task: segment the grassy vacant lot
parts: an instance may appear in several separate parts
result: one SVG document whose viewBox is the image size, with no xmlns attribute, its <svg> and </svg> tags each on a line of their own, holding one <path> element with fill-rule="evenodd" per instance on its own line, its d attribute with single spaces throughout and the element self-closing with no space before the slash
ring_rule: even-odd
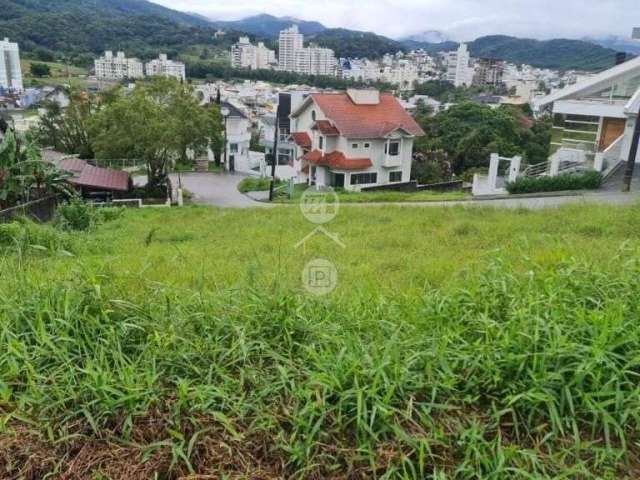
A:
<svg viewBox="0 0 640 480">
<path fill-rule="evenodd" d="M 318 236 L 302 252 L 292 247 L 314 227 L 293 207 L 238 211 L 203 208 L 131 211 L 89 233 L 74 235 L 32 225 L 0 227 L 0 478 L 146 479 L 150 478 L 233 479 L 369 479 L 637 478 L 640 473 L 638 428 L 640 420 L 640 302 L 640 207 L 569 207 L 544 212 L 345 206 L 327 228 L 341 237 L 345 250 Z M 333 260 L 341 276 L 337 290 L 330 297 L 312 298 L 300 287 L 303 264 L 317 256 Z"/>
</svg>

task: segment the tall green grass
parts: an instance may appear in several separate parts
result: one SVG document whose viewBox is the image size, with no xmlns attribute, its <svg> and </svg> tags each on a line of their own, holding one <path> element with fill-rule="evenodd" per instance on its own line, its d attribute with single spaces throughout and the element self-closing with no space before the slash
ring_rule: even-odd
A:
<svg viewBox="0 0 640 480">
<path fill-rule="evenodd" d="M 494 218 L 512 225 L 527 224 L 536 231 L 542 213 L 473 212 L 375 210 L 367 221 L 390 227 L 386 243 L 363 250 L 386 257 L 403 248 L 392 228 L 420 215 L 445 217 L 435 230 L 447 232 L 449 252 L 479 242 L 492 252 L 471 270 L 466 260 L 454 261 L 450 281 L 413 290 L 410 280 L 384 289 L 356 288 L 368 271 L 364 265 L 344 277 L 343 291 L 327 298 L 310 298 L 255 257 L 235 266 L 248 272 L 236 281 L 211 285 L 186 276 L 163 282 L 151 275 L 159 252 L 176 257 L 184 269 L 197 267 L 187 251 L 205 227 L 190 222 L 191 232 L 163 230 L 159 220 L 173 221 L 159 213 L 133 213 L 104 226 L 80 245 L 76 257 L 22 257 L 22 269 L 15 268 L 15 253 L 8 253 L 1 263 L 0 294 L 0 477 L 17 478 L 22 467 L 25 478 L 71 475 L 86 478 L 170 478 L 199 474 L 222 478 L 378 478 L 382 479 L 633 478 L 637 465 L 640 406 L 639 248 L 634 238 L 624 243 L 627 219 L 638 214 L 632 208 L 618 210 L 597 230 L 592 221 L 606 212 L 565 210 L 548 213 L 550 222 L 572 212 L 571 229 L 583 228 L 560 242 L 545 232 L 546 257 L 527 257 L 526 237 L 508 245 L 491 226 Z M 218 213 L 213 213 L 220 223 L 293 213 Z M 135 272 L 135 261 L 124 272 L 124 260 L 143 256 L 147 270 Z M 189 213 L 202 222 L 213 212 L 198 208 Z M 143 234 L 152 225 L 159 229 L 145 248 Z M 358 235 L 369 231 L 365 222 L 351 221 Z M 266 247 L 273 241 L 267 226 L 262 226 Z M 213 273 L 227 274 L 222 258 Z M 226 232 L 228 243 L 238 242 L 233 230 Z M 594 254 L 607 243 L 606 259 Z M 126 250 L 133 236 L 138 250 Z M 570 256 L 571 244 L 582 246 Z"/>
</svg>

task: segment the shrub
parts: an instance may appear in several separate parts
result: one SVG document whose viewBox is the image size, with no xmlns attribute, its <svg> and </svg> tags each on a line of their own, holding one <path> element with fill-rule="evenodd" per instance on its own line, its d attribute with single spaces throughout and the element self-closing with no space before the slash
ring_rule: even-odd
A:
<svg viewBox="0 0 640 480">
<path fill-rule="evenodd" d="M 238 190 L 243 193 L 255 191 L 265 191 L 270 189 L 271 178 L 266 178 L 248 177 L 243 179 L 238 186 Z M 279 181 L 277 185 L 280 185 Z"/>
<path fill-rule="evenodd" d="M 55 223 L 60 229 L 65 230 L 84 231 L 88 230 L 94 226 L 97 218 L 94 207 L 88 204 L 79 198 L 74 198 L 70 201 L 60 206 L 56 213 Z"/>
<path fill-rule="evenodd" d="M 23 252 L 29 248 L 49 251 L 72 250 L 72 240 L 67 234 L 47 225 L 37 224 L 27 219 L 24 219 L 5 224 L 0 224 L 0 250 L 13 248 L 17 250 Z"/>
<path fill-rule="evenodd" d="M 572 190 L 583 190 L 596 189 L 600 187 L 602 181 L 602 177 L 600 173 L 595 171 L 589 171 L 578 174 L 567 174 L 551 177 L 547 176 L 537 177 L 519 177 L 516 181 L 508 183 L 506 187 L 509 194 L 518 194 L 542 192 L 548 192 Z"/>
</svg>

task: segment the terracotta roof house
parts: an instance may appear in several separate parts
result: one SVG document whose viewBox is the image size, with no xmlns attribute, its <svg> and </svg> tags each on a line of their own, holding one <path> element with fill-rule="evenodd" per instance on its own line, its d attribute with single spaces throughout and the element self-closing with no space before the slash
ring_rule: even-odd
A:
<svg viewBox="0 0 640 480">
<path fill-rule="evenodd" d="M 294 167 L 298 173 L 298 180 L 313 184 L 330 186 L 350 190 L 358 190 L 365 187 L 407 182 L 410 178 L 414 138 L 425 135 L 422 129 L 391 93 L 381 93 L 376 90 L 350 90 L 338 93 L 312 93 L 291 114 L 291 137 L 296 146 Z"/>
<path fill-rule="evenodd" d="M 75 159 L 60 160 L 57 167 L 72 174 L 72 176 L 69 180 L 83 195 L 89 196 L 93 193 L 108 193 L 117 197 L 127 192 L 131 189 L 131 180 L 128 172 L 124 171 L 98 167 L 88 164 L 85 160 Z"/>
</svg>

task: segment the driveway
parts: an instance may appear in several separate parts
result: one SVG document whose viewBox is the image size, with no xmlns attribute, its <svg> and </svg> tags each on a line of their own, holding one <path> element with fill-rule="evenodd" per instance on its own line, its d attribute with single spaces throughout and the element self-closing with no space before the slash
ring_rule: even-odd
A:
<svg viewBox="0 0 640 480">
<path fill-rule="evenodd" d="M 189 172 L 180 174 L 182 186 L 193 194 L 193 201 L 198 204 L 213 205 L 223 207 L 241 208 L 260 207 L 267 207 L 271 205 L 255 201 L 238 191 L 237 187 L 240 182 L 245 176 L 238 174 L 220 174 L 204 172 Z M 178 173 L 171 174 L 171 179 L 174 186 L 178 186 Z"/>
</svg>

